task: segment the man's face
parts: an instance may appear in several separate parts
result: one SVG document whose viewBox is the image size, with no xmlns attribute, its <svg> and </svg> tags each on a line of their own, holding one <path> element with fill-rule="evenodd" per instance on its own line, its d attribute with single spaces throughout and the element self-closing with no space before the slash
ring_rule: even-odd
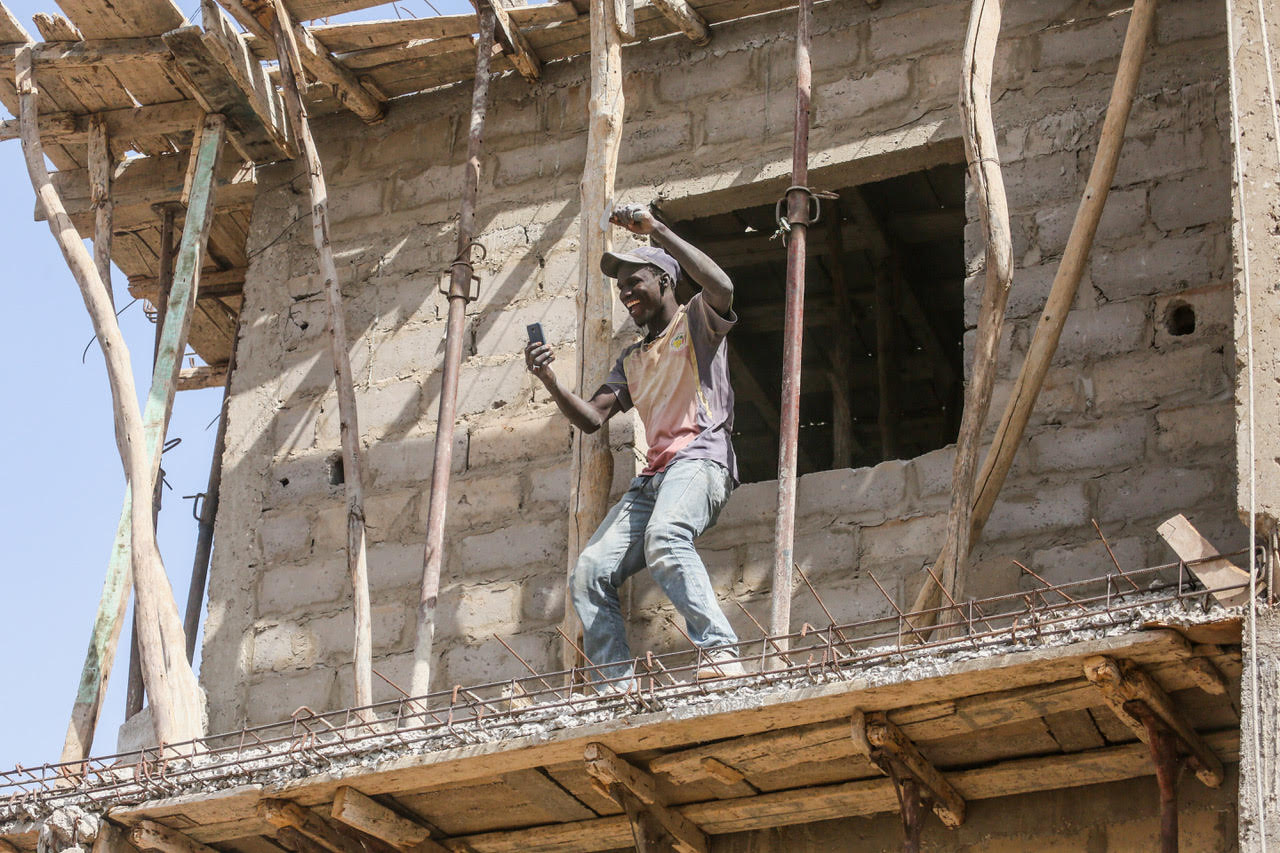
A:
<svg viewBox="0 0 1280 853">
<path fill-rule="evenodd" d="M 619 269 L 617 283 L 619 298 L 635 323 L 639 326 L 646 326 L 662 309 L 666 290 L 661 284 L 666 275 L 651 265 L 622 264 Z"/>
</svg>

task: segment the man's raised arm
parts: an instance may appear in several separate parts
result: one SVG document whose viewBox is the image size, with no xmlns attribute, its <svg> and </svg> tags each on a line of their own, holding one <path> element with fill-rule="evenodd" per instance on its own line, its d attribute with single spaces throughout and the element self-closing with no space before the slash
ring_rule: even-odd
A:
<svg viewBox="0 0 1280 853">
<path fill-rule="evenodd" d="M 651 235 L 653 242 L 673 256 L 690 278 L 702 288 L 704 301 L 722 316 L 728 314 L 732 306 L 733 284 L 726 272 L 710 257 L 678 235 L 667 226 L 659 221 L 645 208 L 632 207 L 627 209 L 630 218 L 618 217 L 612 221 L 637 234 Z"/>
</svg>

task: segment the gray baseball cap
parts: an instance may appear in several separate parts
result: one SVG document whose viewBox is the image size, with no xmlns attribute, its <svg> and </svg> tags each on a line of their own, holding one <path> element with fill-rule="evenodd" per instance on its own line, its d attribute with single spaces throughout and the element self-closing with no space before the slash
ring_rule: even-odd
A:
<svg viewBox="0 0 1280 853">
<path fill-rule="evenodd" d="M 677 261 L 663 249 L 653 246 L 642 246 L 625 253 L 606 252 L 601 259 L 600 266 L 603 273 L 609 278 L 617 278 L 620 264 L 651 265 L 668 274 L 674 283 L 679 279 L 680 268 Z"/>
</svg>

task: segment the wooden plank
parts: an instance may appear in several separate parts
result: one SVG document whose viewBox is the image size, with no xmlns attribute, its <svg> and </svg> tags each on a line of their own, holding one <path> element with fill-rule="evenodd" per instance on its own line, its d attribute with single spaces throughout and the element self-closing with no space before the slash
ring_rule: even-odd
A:
<svg viewBox="0 0 1280 853">
<path fill-rule="evenodd" d="M 660 13 L 697 45 L 706 45 L 710 40 L 711 36 L 706 20 L 685 0 L 650 0 Z"/>
<path fill-rule="evenodd" d="M 200 390 L 212 387 L 220 387 L 225 384 L 227 373 L 227 363 L 211 365 L 203 365 L 191 368 L 183 368 L 178 377 L 177 384 L 177 391 Z"/>
<path fill-rule="evenodd" d="M 58 0 L 58 5 L 88 39 L 115 39 L 142 36 L 158 36 L 168 31 L 182 26 L 186 23 L 185 17 L 177 4 L 169 0 Z"/>
<path fill-rule="evenodd" d="M 529 802 L 546 813 L 549 819 L 563 821 L 575 821 L 596 818 L 597 814 L 564 789 L 539 768 L 515 771 L 503 777 L 503 783 Z"/>
<path fill-rule="evenodd" d="M 415 68 L 435 67 L 436 63 L 426 62 L 435 57 L 449 57 L 449 62 L 456 60 L 460 63 L 474 64 L 475 45 L 471 37 L 458 37 L 405 43 L 368 49 L 344 55 L 343 62 L 355 72 L 367 72 L 377 78 L 382 66 L 393 65 L 395 74 L 416 74 Z"/>
<path fill-rule="evenodd" d="M 1076 710 L 1050 713 L 1045 715 L 1045 722 L 1055 740 L 1064 752 L 1069 753 L 1104 747 L 1106 743 L 1088 710 Z"/>
<path fill-rule="evenodd" d="M 202 0 L 201 4 L 203 25 L 206 31 L 204 42 L 211 54 L 220 61 L 245 95 L 260 124 L 285 156 L 291 158 L 296 156 L 296 147 L 292 144 L 280 94 L 257 58 L 251 54 L 245 40 L 225 14 L 210 0 Z"/>
<path fill-rule="evenodd" d="M 1086 660 L 1084 664 L 1085 676 L 1094 684 L 1122 722 L 1133 730 L 1140 740 L 1147 742 L 1148 732 L 1145 726 L 1126 711 L 1123 704 L 1130 701 L 1143 701 L 1180 740 L 1193 759 L 1197 776 L 1207 787 L 1216 788 L 1222 784 L 1224 774 L 1221 762 L 1197 733 L 1187 722 L 1161 687 L 1137 665 L 1127 661 L 1118 662 L 1106 656 L 1096 656 Z"/>
<path fill-rule="evenodd" d="M 331 853 L 367 853 L 360 842 L 340 832 L 317 814 L 301 807 L 297 803 L 275 799 L 265 799 L 258 804 L 258 812 L 261 817 L 278 828 L 290 828 L 294 829 Z"/>
<path fill-rule="evenodd" d="M 231 60 L 221 61 L 210 47 L 218 44 L 226 53 L 231 47 L 212 34 L 207 36 L 200 27 L 184 27 L 165 34 L 164 40 L 173 53 L 178 71 L 188 83 L 191 91 L 207 112 L 225 115 L 235 145 L 244 157 L 254 163 L 266 163 L 289 158 L 291 150 L 286 133 L 279 123 L 280 116 L 272 112 L 269 102 L 255 101 L 253 91 L 242 86 L 230 70 Z M 261 70 L 256 61 L 252 65 Z"/>
<path fill-rule="evenodd" d="M 33 61 L 38 65 L 62 70 L 72 68 L 91 67 L 124 60 L 164 61 L 170 57 L 170 52 L 163 39 L 158 37 L 140 37 L 139 38 L 89 39 L 71 43 L 63 42 L 38 44 L 33 47 Z M 0 65 L 10 68 L 20 46 L 13 44 L 1 44 L 0 49 Z"/>
<path fill-rule="evenodd" d="M 530 45 L 517 24 L 513 22 L 502 0 L 477 0 L 481 8 L 487 6 L 493 11 L 496 22 L 496 36 L 506 54 L 519 73 L 531 82 L 536 82 L 540 76 L 541 62 L 537 54 Z"/>
<path fill-rule="evenodd" d="M 678 806 L 677 811 L 714 835 L 897 811 L 898 802 L 889 779 L 879 778 L 824 786 L 801 788 L 749 797 Z M 1056 789 L 1092 785 L 1152 775 L 1154 771 L 1144 744 L 1131 744 L 1077 753 L 1015 760 L 953 774 L 951 780 L 959 794 L 969 801 Z M 617 816 L 569 824 L 559 824 L 516 831 L 471 835 L 456 840 L 478 853 L 584 853 L 630 846 L 627 822 Z M 1239 731 L 1231 730 L 1208 735 L 1209 743 L 1223 755 L 1234 755 L 1238 748 Z"/>
<path fill-rule="evenodd" d="M 64 142 L 87 143 L 91 119 L 101 119 L 111 140 L 113 154 L 118 156 L 132 146 L 131 141 L 141 137 L 192 131 L 205 111 L 195 102 L 188 99 L 137 107 L 120 108 L 96 113 L 92 116 L 65 112 L 50 114 L 42 117 L 41 126 L 42 138 L 47 142 Z M 18 138 L 18 120 L 0 120 L 0 141 Z"/>
<path fill-rule="evenodd" d="M 191 839 L 175 829 L 153 821 L 143 821 L 130 829 L 128 836 L 131 843 L 140 850 L 158 853 L 219 853 L 212 848 Z"/>
<path fill-rule="evenodd" d="M 131 209 L 150 209 L 152 205 L 181 201 L 188 157 L 175 154 L 161 157 L 134 158 L 119 164 L 113 176 L 113 198 L 118 217 L 127 218 Z M 218 208 L 242 207 L 252 204 L 256 191 L 255 174 L 233 158 L 228 158 L 219 164 L 216 180 Z M 54 185 L 63 196 L 68 213 L 74 218 L 83 214 L 92 214 L 89 175 L 88 170 L 67 170 L 52 174 Z M 35 217 L 37 221 L 43 221 L 43 211 L 37 206 Z M 155 221 L 155 216 L 152 212 L 146 221 Z"/>
<path fill-rule="evenodd" d="M 1083 659 L 1102 653 L 1148 664 L 1175 659 L 1186 654 L 1187 642 L 1172 630 L 1130 633 L 1065 645 L 957 661 L 937 660 L 934 677 L 892 682 L 849 674 L 848 680 L 765 695 L 747 709 L 728 699 L 710 701 L 698 714 L 659 712 L 633 715 L 539 735 L 457 747 L 390 759 L 360 777 L 361 790 L 367 795 L 452 788 L 466 781 L 495 778 L 518 769 L 578 762 L 587 743 L 602 742 L 621 755 L 643 749 L 673 749 L 708 741 L 839 719 L 843 723 L 851 706 L 871 710 L 887 710 L 1080 677 Z M 262 797 L 282 794 L 308 805 L 330 802 L 338 787 L 352 783 L 344 773 L 318 773 L 301 779 L 179 796 L 113 810 L 113 816 L 127 822 L 181 813 L 197 824 L 211 823 L 211 830 L 192 827 L 188 834 L 208 844 L 245 834 L 225 824 L 216 825 L 217 817 Z"/>
<path fill-rule="evenodd" d="M 1202 536 L 1183 514 L 1179 514 L 1163 522 L 1156 530 L 1183 562 L 1188 563 L 1187 568 L 1224 607 L 1232 607 L 1247 603 L 1249 599 L 1249 573 L 1224 558 L 1213 559 L 1221 552 Z M 1220 593 L 1213 590 L 1228 586 L 1239 587 L 1240 583 L 1246 586 Z M 1265 584 L 1259 581 L 1257 587 L 1260 592 L 1265 589 Z"/>
<path fill-rule="evenodd" d="M 46 42 L 64 41 L 82 41 L 84 37 L 80 32 L 69 20 L 60 15 L 42 12 L 38 12 L 33 15 L 33 21 L 42 37 Z"/>
</svg>

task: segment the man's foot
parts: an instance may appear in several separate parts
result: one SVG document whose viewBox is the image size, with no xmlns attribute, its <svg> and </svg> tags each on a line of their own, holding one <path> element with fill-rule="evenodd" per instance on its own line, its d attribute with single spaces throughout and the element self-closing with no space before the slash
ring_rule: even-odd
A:
<svg viewBox="0 0 1280 853">
<path fill-rule="evenodd" d="M 704 654 L 696 675 L 697 680 L 702 681 L 746 675 L 746 671 L 738 660 L 736 651 L 729 649 L 716 649 Z"/>
</svg>

